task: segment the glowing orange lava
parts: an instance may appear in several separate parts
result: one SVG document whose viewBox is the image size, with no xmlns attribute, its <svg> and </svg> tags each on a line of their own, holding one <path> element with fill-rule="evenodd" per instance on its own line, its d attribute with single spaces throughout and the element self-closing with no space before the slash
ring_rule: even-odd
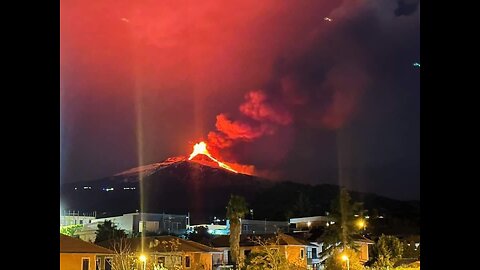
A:
<svg viewBox="0 0 480 270">
<path fill-rule="evenodd" d="M 229 166 L 219 161 L 210 155 L 210 153 L 208 152 L 206 143 L 202 141 L 194 145 L 194 148 L 192 153 L 191 154 L 190 153 L 189 160 L 191 160 L 196 156 L 199 154 L 203 154 L 203 155 L 207 156 L 214 161 L 221 167 L 228 170 L 233 172 L 238 173 L 238 172 L 233 169 Z"/>
</svg>

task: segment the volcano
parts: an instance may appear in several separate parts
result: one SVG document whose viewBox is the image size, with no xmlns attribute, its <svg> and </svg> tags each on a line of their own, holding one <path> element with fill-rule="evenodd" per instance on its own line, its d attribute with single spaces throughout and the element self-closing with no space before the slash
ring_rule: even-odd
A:
<svg viewBox="0 0 480 270">
<path fill-rule="evenodd" d="M 272 181 L 254 176 L 237 172 L 215 159 L 208 153 L 197 153 L 188 157 L 172 157 L 161 162 L 137 167 L 118 173 L 113 176 L 91 181 L 85 181 L 62 185 L 61 190 L 62 205 L 69 209 L 75 209 L 83 211 L 97 211 L 97 214 L 112 215 L 138 211 L 157 213 L 186 214 L 190 212 L 192 222 L 207 222 L 214 216 L 225 216 L 225 207 L 231 194 L 244 196 L 247 200 L 253 200 L 260 191 L 273 185 Z"/>
<path fill-rule="evenodd" d="M 275 182 L 252 175 L 232 171 L 221 166 L 218 160 L 212 158 L 210 154 L 196 153 L 196 155 L 172 157 L 160 162 L 137 167 L 118 173 L 112 176 L 90 181 L 83 181 L 61 185 L 60 192 L 61 204 L 63 208 L 83 212 L 89 212 L 96 211 L 99 217 L 118 215 L 139 211 L 154 213 L 185 214 L 189 213 L 192 224 L 211 222 L 214 217 L 224 217 L 226 212 L 225 208 L 232 193 L 245 197 L 249 208 L 255 210 L 255 218 L 274 220 L 284 220 L 290 217 L 296 217 L 312 215 L 322 215 L 330 209 L 330 204 L 339 192 L 339 186 L 326 184 L 312 185 L 290 182 Z M 395 200 L 372 194 L 351 191 L 352 199 L 364 202 L 365 209 L 377 209 L 383 213 L 399 216 L 403 219 L 407 216 L 415 220 L 419 219 L 419 209 L 418 202 L 406 202 Z"/>
</svg>

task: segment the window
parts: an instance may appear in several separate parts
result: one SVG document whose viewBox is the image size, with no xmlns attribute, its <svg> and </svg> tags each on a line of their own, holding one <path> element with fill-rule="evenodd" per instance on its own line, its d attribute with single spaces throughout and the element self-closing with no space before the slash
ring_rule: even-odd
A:
<svg viewBox="0 0 480 270">
<path fill-rule="evenodd" d="M 251 251 L 252 250 L 244 250 L 244 254 L 246 258 L 247 257 L 250 255 Z"/>
<path fill-rule="evenodd" d="M 88 258 L 82 258 L 82 270 L 89 270 L 89 265 L 90 259 Z"/>
<path fill-rule="evenodd" d="M 108 270 L 112 270 L 112 258 L 105 258 L 105 268 L 103 269 Z"/>
<path fill-rule="evenodd" d="M 191 263 L 190 258 L 190 256 L 186 256 L 185 259 L 185 266 L 186 268 L 190 268 Z"/>
<path fill-rule="evenodd" d="M 310 259 L 312 258 L 312 250 L 308 249 L 307 252 L 307 258 Z"/>
<path fill-rule="evenodd" d="M 304 259 L 304 251 L 303 247 L 300 251 L 300 258 L 303 259 Z"/>
<path fill-rule="evenodd" d="M 165 266 L 166 262 L 166 257 L 162 256 L 158 257 L 157 261 L 158 265 Z"/>
<path fill-rule="evenodd" d="M 317 249 L 318 248 L 312 248 L 312 258 L 317 259 L 318 258 Z"/>
<path fill-rule="evenodd" d="M 96 261 L 95 268 L 97 270 L 101 270 L 101 259 L 100 257 L 96 257 Z"/>
</svg>

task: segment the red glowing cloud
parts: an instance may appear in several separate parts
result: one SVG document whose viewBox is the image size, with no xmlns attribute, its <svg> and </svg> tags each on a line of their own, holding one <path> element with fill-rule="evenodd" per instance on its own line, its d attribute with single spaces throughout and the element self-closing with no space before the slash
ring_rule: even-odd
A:
<svg viewBox="0 0 480 270">
<path fill-rule="evenodd" d="M 78 180 L 89 179 L 115 172 L 140 161 L 147 163 L 186 152 L 185 143 L 195 137 L 204 139 L 219 158 L 248 162 L 249 157 L 263 156 L 279 158 L 288 156 L 297 132 L 312 127 L 334 129 L 346 124 L 355 115 L 372 73 L 368 67 L 381 65 L 365 65 L 365 57 L 376 62 L 386 58 L 380 52 L 391 52 L 394 47 L 379 51 L 375 44 L 385 39 L 397 49 L 407 46 L 402 37 L 406 31 L 400 23 L 408 22 L 413 19 L 405 15 L 395 20 L 384 13 L 376 16 L 380 7 L 367 1 L 336 0 L 326 1 L 220 1 L 168 0 L 162 1 L 94 0 L 60 0 L 60 23 L 61 29 L 60 44 L 62 139 L 69 146 L 62 150 L 62 166 L 66 178 Z M 267 136 L 270 143 L 268 147 L 255 147 L 257 152 L 242 153 L 238 148 L 258 142 Z M 274 148 L 282 144 L 281 154 Z M 324 21 L 327 16 L 333 21 Z"/>
</svg>

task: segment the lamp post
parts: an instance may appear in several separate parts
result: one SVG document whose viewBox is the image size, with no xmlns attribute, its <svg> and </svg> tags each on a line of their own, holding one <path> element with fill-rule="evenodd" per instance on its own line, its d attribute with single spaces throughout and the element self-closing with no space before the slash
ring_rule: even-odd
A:
<svg viewBox="0 0 480 270">
<path fill-rule="evenodd" d="M 141 254 L 143 255 L 140 255 L 139 259 L 143 264 L 143 270 L 146 270 L 146 259 L 147 259 L 145 255 Z"/>
<path fill-rule="evenodd" d="M 349 259 L 347 255 L 343 255 L 342 258 L 343 261 L 346 261 L 347 266 L 347 270 L 349 270 Z"/>
</svg>

